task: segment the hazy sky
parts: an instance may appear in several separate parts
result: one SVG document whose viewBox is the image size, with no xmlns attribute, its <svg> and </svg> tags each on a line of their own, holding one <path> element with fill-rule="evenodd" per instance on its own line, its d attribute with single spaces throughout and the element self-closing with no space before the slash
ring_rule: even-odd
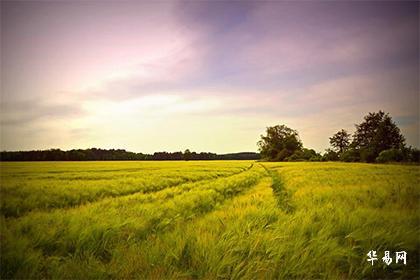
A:
<svg viewBox="0 0 420 280">
<path fill-rule="evenodd" d="M 343 127 L 353 133 L 355 123 L 360 123 L 365 114 L 382 109 L 390 113 L 406 137 L 409 145 L 419 146 L 419 2 L 205 2 L 199 1 L 75 2 L 7 2 L 1 1 L 1 150 L 18 150 L 59 148 L 64 149 L 96 147 L 101 148 L 122 148 L 136 152 L 175 151 L 187 149 L 220 153 L 257 150 L 256 142 L 267 126 L 285 124 L 297 130 L 305 146 L 321 151 L 328 147 L 328 137 Z"/>
</svg>

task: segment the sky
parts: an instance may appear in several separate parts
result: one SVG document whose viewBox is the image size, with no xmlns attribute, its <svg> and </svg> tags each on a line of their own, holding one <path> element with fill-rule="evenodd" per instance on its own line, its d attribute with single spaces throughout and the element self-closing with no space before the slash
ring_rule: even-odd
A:
<svg viewBox="0 0 420 280">
<path fill-rule="evenodd" d="M 176 151 L 190 150 L 222 153 L 258 150 L 256 143 L 267 126 L 284 124 L 298 131 L 304 146 L 322 153 L 329 145 L 329 137 L 342 128 L 352 133 L 367 113 L 382 110 L 390 114 L 405 136 L 408 145 L 419 147 L 420 107 L 419 94 L 419 2 L 328 2 L 246 1 L 240 2 L 208 1 L 101 1 L 9 2 L 1 1 L 1 88 L 0 111 L 0 150 L 24 150 L 58 148 L 66 150 L 76 148 L 120 148 L 135 152 Z"/>
</svg>

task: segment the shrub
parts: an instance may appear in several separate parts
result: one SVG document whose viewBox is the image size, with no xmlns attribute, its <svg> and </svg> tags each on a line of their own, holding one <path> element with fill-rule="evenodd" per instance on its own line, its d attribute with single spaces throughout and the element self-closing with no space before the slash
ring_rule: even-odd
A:
<svg viewBox="0 0 420 280">
<path fill-rule="evenodd" d="M 312 156 L 309 160 L 309 161 L 314 162 L 314 161 L 318 162 L 319 161 L 323 161 L 323 157 L 320 155 L 314 155 L 316 156 Z"/>
<path fill-rule="evenodd" d="M 327 149 L 323 156 L 322 155 L 322 160 L 325 161 L 337 161 L 339 160 L 339 156 L 338 153 L 330 149 Z"/>
<path fill-rule="evenodd" d="M 287 162 L 287 157 L 291 155 L 291 152 L 288 150 L 284 148 L 285 149 L 283 149 L 278 153 L 274 159 L 274 161 L 282 161 L 286 160 Z"/>
<path fill-rule="evenodd" d="M 415 162 L 419 163 L 420 161 L 420 150 L 415 148 L 410 148 L 409 159 L 409 161 L 414 162 Z"/>
<path fill-rule="evenodd" d="M 302 152 L 296 152 L 290 156 L 286 158 L 286 161 L 292 162 L 297 161 L 302 161 L 306 160 L 302 157 Z"/>
<path fill-rule="evenodd" d="M 365 162 L 371 163 L 376 161 L 375 160 L 377 156 L 377 154 L 374 149 L 375 148 L 361 148 L 359 152 L 360 152 L 360 161 Z"/>
<path fill-rule="evenodd" d="M 358 150 L 352 149 L 350 149 L 344 152 L 340 155 L 340 160 L 346 162 L 356 162 L 360 160 L 360 155 Z"/>
<path fill-rule="evenodd" d="M 388 149 L 383 151 L 382 151 L 376 159 L 376 162 L 380 163 L 391 162 L 399 162 L 404 160 L 404 156 L 403 152 L 399 149 Z"/>
</svg>

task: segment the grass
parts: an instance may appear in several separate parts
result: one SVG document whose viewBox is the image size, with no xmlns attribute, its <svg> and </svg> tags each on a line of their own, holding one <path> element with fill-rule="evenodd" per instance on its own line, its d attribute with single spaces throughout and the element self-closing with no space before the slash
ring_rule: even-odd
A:
<svg viewBox="0 0 420 280">
<path fill-rule="evenodd" d="M 420 214 L 418 201 L 420 197 L 419 184 L 420 166 L 384 165 L 339 163 L 262 163 L 247 161 L 217 162 L 101 162 L 1 163 L 1 278 L 61 278 L 80 279 L 90 278 L 191 279 L 196 278 L 219 279 L 299 279 L 304 278 L 351 279 L 374 278 L 419 278 Z M 395 251 L 407 251 L 407 265 L 395 264 Z M 367 260 L 367 252 L 377 250 L 379 259 L 373 267 Z M 380 260 L 385 250 L 391 251 L 392 263 L 389 267 Z"/>
<path fill-rule="evenodd" d="M 195 162 L 184 163 L 181 169 L 176 165 L 166 162 L 146 162 L 141 164 L 133 162 L 97 162 L 93 163 L 85 162 L 58 163 L 54 162 L 45 163 L 41 162 L 36 164 L 28 163 L 12 164 L 4 163 L 0 164 L 2 185 L 0 192 L 2 198 L 1 211 L 5 216 L 20 216 L 31 210 L 72 207 L 89 202 L 100 200 L 106 197 L 114 197 L 141 192 L 151 192 L 178 185 L 182 183 L 228 176 L 242 171 L 249 167 L 251 163 L 233 163 L 227 164 L 223 162 L 206 164 Z"/>
</svg>

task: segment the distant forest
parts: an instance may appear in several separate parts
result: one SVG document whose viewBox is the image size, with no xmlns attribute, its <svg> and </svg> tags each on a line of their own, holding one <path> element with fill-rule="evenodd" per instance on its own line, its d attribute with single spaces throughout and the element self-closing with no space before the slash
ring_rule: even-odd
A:
<svg viewBox="0 0 420 280">
<path fill-rule="evenodd" d="M 57 149 L 26 151 L 6 151 L 0 152 L 0 161 L 89 161 L 112 160 L 149 160 L 153 161 L 164 160 L 253 160 L 260 159 L 260 154 L 252 152 L 231 153 L 227 154 L 220 154 L 205 152 L 198 153 L 187 150 L 183 152 L 156 152 L 153 154 L 147 154 L 130 152 L 123 149 L 105 149 L 92 148 L 88 149 L 76 149 L 65 151 Z"/>
<path fill-rule="evenodd" d="M 393 121 L 389 113 L 380 110 L 379 112 L 368 113 L 360 124 L 355 124 L 356 130 L 353 135 L 342 129 L 329 138 L 331 147 L 321 154 L 312 149 L 305 148 L 297 131 L 284 125 L 278 125 L 266 128 L 266 132 L 257 143 L 260 153 L 249 152 L 222 154 L 204 152 L 198 153 L 192 152 L 188 149 L 183 152 L 156 152 L 152 154 L 135 153 L 120 149 L 109 149 L 111 150 L 93 148 L 89 149 L 76 149 L 65 151 L 58 149 L 31 151 L 0 152 L 0 161 L 87 161 L 110 160 L 229 160 L 251 160 L 278 161 L 330 161 L 382 163 L 391 162 L 397 162 L 420 163 L 420 150 L 411 146 L 406 147 L 405 138 L 398 127 Z"/>
</svg>

